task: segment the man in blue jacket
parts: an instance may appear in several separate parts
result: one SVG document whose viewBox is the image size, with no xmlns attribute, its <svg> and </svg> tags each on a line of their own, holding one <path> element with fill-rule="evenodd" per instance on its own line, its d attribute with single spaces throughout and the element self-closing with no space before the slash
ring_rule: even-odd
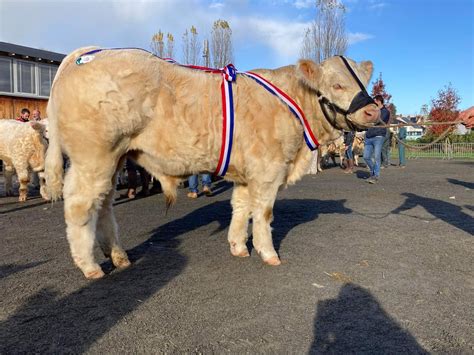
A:
<svg viewBox="0 0 474 355">
<path fill-rule="evenodd" d="M 380 119 L 384 122 L 378 122 L 375 126 L 368 129 L 365 138 L 365 145 L 363 157 L 370 171 L 370 176 L 366 181 L 373 184 L 378 182 L 380 175 L 382 146 L 388 129 L 380 126 L 389 123 L 390 119 L 390 112 L 384 105 L 384 98 L 380 95 L 375 95 L 374 100 L 381 111 Z"/>
</svg>

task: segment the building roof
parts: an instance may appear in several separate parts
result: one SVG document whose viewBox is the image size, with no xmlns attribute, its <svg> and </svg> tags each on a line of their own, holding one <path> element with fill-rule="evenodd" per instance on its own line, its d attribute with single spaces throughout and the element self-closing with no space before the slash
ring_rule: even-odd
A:
<svg viewBox="0 0 474 355">
<path fill-rule="evenodd" d="M 416 123 L 416 121 L 413 121 L 412 117 L 406 117 L 400 116 L 396 119 L 402 123 Z M 424 128 L 422 126 L 416 125 L 412 125 L 414 126 L 408 126 L 411 127 L 414 129 L 419 129 L 423 130 Z"/>
<path fill-rule="evenodd" d="M 14 44 L 5 42 L 0 42 L 0 54 L 4 53 L 10 56 L 14 56 L 13 55 L 24 58 L 30 58 L 36 60 L 41 60 L 60 63 L 66 55 L 64 54 L 33 48 Z"/>
</svg>

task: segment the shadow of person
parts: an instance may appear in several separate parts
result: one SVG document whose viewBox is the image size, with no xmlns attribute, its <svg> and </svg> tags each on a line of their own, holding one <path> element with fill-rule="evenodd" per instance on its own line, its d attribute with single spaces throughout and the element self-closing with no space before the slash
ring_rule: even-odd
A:
<svg viewBox="0 0 474 355">
<path fill-rule="evenodd" d="M 12 264 L 0 265 L 0 279 L 5 278 L 18 272 L 41 265 L 49 261 L 46 260 L 45 261 L 35 262 L 19 265 Z"/>
<path fill-rule="evenodd" d="M 230 222 L 231 210 L 230 201 L 214 201 L 180 218 L 169 222 L 151 231 L 148 239 L 127 251 L 132 265 L 123 271 L 113 272 L 101 279 L 94 281 L 80 280 L 79 284 L 86 285 L 62 297 L 56 289 L 44 288 L 32 296 L 16 309 L 12 315 L 0 323 L 0 353 L 84 353 L 112 327 L 158 292 L 167 284 L 183 271 L 187 263 L 187 258 L 180 253 L 181 239 L 185 234 L 204 226 L 217 222 L 217 227 L 212 235 L 227 228 Z M 343 207 L 344 201 L 292 200 L 278 200 L 276 211 L 279 219 L 288 218 L 288 222 L 276 222 L 275 232 L 279 243 L 293 227 L 317 217 L 319 213 L 351 212 Z M 111 268 L 109 261 L 103 263 L 104 269 Z M 78 270 L 72 277 L 82 278 Z M 203 237 L 195 234 L 190 237 Z"/>
<path fill-rule="evenodd" d="M 390 212 L 394 214 L 398 214 L 411 209 L 419 205 L 423 207 L 427 211 L 434 216 L 452 225 L 457 228 L 462 230 L 472 235 L 474 234 L 474 219 L 466 213 L 462 212 L 462 208 L 456 205 L 440 200 L 425 197 L 410 193 L 402 193 L 401 195 L 408 197 L 403 204 Z"/>
<path fill-rule="evenodd" d="M 447 178 L 447 181 L 451 183 L 452 184 L 463 186 L 469 189 L 474 189 L 474 182 L 468 182 L 456 179 L 451 178 Z"/>
<path fill-rule="evenodd" d="M 353 283 L 347 283 L 341 289 L 337 298 L 318 302 L 314 325 L 314 339 L 309 350 L 310 354 L 328 353 L 341 354 L 352 353 L 391 354 L 395 353 L 412 354 L 429 354 L 418 343 L 414 337 L 385 312 L 381 306 L 369 291 Z"/>
</svg>

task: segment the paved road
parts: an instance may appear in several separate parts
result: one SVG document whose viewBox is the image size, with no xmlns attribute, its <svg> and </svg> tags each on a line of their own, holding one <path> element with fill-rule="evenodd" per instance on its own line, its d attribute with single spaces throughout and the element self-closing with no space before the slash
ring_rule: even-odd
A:
<svg viewBox="0 0 474 355">
<path fill-rule="evenodd" d="M 14 198 L 0 198 L 0 353 L 192 353 L 348 353 L 426 353 L 474 353 L 474 162 L 411 160 L 406 170 L 392 167 L 383 171 L 382 181 L 376 186 L 363 183 L 364 170 L 346 176 L 336 167 L 316 176 L 307 176 L 295 186 L 281 192 L 275 207 L 274 240 L 283 261 L 280 267 L 264 266 L 255 253 L 245 259 L 231 258 L 226 240 L 226 234 L 231 214 L 229 200 L 231 193 L 230 185 L 221 182 L 214 197 L 189 200 L 180 189 L 178 204 L 165 214 L 163 196 L 159 194 L 143 199 L 117 201 L 116 210 L 122 239 L 134 265 L 119 273 L 97 252 L 98 257 L 109 274 L 99 281 L 87 281 L 73 265 L 65 238 L 62 203 L 45 204 L 37 197 L 19 205 Z"/>
</svg>

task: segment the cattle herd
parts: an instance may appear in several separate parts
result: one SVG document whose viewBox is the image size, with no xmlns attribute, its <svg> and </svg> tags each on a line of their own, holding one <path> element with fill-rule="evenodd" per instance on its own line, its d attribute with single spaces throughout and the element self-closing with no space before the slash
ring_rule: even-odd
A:
<svg viewBox="0 0 474 355">
<path fill-rule="evenodd" d="M 269 82 L 294 101 L 304 114 L 305 122 L 296 119 L 289 105 L 247 76 L 239 74 L 232 84 L 233 127 L 225 126 L 222 111 L 222 75 L 199 71 L 166 62 L 145 51 L 133 49 L 95 51 L 90 47 L 76 50 L 63 60 L 53 84 L 47 112 L 49 124 L 49 147 L 44 135 L 44 126 L 0 119 L 0 159 L 3 160 L 7 195 L 12 193 L 11 175 L 16 170 L 20 187 L 20 201 L 26 200 L 29 171 L 40 173 L 41 195 L 46 199 L 64 199 L 64 214 L 67 227 L 66 231 L 73 260 L 87 278 L 99 278 L 105 275 L 93 255 L 93 247 L 96 243 L 117 268 L 124 268 L 130 265 L 127 254 L 121 246 L 113 209 L 117 173 L 121 170 L 125 157 L 133 159 L 159 180 L 168 204 L 174 203 L 177 197 L 177 186 L 189 175 L 204 172 L 216 172 L 226 131 L 233 128 L 233 136 L 227 152 L 230 158 L 224 179 L 235 183 L 231 201 L 233 211 L 228 233 L 229 248 L 232 256 L 247 257 L 248 222 L 252 218 L 253 246 L 266 265 L 280 265 L 280 260 L 273 246 L 270 224 L 273 217 L 273 206 L 279 189 L 295 182 L 308 172 L 313 155 L 305 142 L 307 135 L 316 137 L 322 157 L 342 155 L 340 135 L 343 130 L 366 129 L 379 120 L 379 109 L 369 100 L 357 106 L 354 98 L 367 97 L 364 86 L 368 84 L 373 71 L 372 62 L 357 62 L 341 57 L 333 57 L 320 64 L 301 59 L 297 64 L 272 70 L 260 69 L 252 71 Z M 363 148 L 363 136 L 354 141 L 356 157 Z M 68 157 L 70 165 L 64 175 L 64 156 Z M 83 53 L 93 53 L 84 60 Z"/>
</svg>

